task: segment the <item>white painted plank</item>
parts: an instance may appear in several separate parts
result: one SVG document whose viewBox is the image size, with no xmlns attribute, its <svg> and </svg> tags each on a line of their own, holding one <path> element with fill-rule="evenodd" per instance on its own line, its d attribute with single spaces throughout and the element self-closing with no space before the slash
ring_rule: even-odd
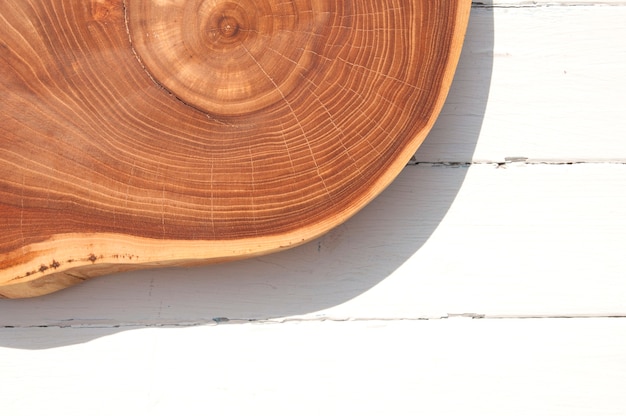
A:
<svg viewBox="0 0 626 416">
<path fill-rule="evenodd" d="M 626 413 L 626 319 L 599 319 L 487 320 L 453 319 L 437 321 L 308 322 L 304 323 L 224 325 L 181 329 L 167 328 L 141 329 L 113 335 L 102 329 L 35 328 L 28 330 L 1 330 L 0 335 L 11 344 L 0 348 L 0 400 L 3 414 L 15 416 L 48 414 L 81 415 L 149 414 L 222 415 L 268 414 L 277 415 L 481 415 L 620 416 Z M 59 348 L 31 349 L 38 342 L 49 343 L 53 339 L 60 343 Z M 88 332 L 94 340 L 80 345 L 81 332 Z"/>
<path fill-rule="evenodd" d="M 542 165 L 513 164 L 504 169 L 487 166 L 472 166 L 450 209 L 424 244 L 387 278 L 373 289 L 332 311 L 337 314 L 351 316 L 359 311 L 366 311 L 373 316 L 422 316 L 471 313 L 490 316 L 532 316 L 623 315 L 626 311 L 626 282 L 624 270 L 624 255 L 626 248 L 626 164 Z"/>
<path fill-rule="evenodd" d="M 434 129 L 415 157 L 421 161 L 502 161 L 507 157 L 524 156 L 532 160 L 581 161 L 626 161 L 624 137 L 626 130 L 626 32 L 626 7 L 573 7 L 473 8 L 466 41 L 454 83 L 445 107 Z"/>
<path fill-rule="evenodd" d="M 505 166 L 475 165 L 470 168 L 410 166 L 384 194 L 347 223 L 317 241 L 288 251 L 245 261 L 188 269 L 150 270 L 100 278 L 49 296 L 33 299 L 0 302 L 0 326 L 94 326 L 188 324 L 213 322 L 213 318 L 248 319 L 281 319 L 300 315 L 307 319 L 324 316 L 336 319 L 421 318 L 470 313 L 492 316 L 531 316 L 626 315 L 626 280 L 624 276 L 624 255 L 626 248 L 626 164 L 530 165 L 512 163 Z"/>
</svg>

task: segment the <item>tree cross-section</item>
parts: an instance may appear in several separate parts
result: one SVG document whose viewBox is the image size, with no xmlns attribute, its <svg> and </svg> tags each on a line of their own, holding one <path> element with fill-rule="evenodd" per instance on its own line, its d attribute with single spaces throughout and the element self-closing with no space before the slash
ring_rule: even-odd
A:
<svg viewBox="0 0 626 416">
<path fill-rule="evenodd" d="M 427 135 L 445 100 L 460 53 L 470 8 L 468 0 L 3 0 L 0 9 L 0 297 L 25 297 L 46 294 L 97 275 L 136 268 L 207 263 L 268 253 L 306 242 L 349 218 L 384 189 L 400 171 Z"/>
</svg>

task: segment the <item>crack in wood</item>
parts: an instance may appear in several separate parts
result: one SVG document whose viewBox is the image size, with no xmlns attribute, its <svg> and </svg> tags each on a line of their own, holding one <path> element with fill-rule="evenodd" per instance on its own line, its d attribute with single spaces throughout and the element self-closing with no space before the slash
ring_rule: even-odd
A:
<svg viewBox="0 0 626 416">
<path fill-rule="evenodd" d="M 128 0 L 123 0 L 122 3 L 125 27 L 128 38 L 130 48 L 135 58 L 139 63 L 143 70 L 152 81 L 156 85 L 163 90 L 167 91 L 165 87 L 161 84 L 152 76 L 143 63 L 139 55 L 134 47 L 131 34 L 129 23 L 128 12 L 126 2 Z"/>
</svg>

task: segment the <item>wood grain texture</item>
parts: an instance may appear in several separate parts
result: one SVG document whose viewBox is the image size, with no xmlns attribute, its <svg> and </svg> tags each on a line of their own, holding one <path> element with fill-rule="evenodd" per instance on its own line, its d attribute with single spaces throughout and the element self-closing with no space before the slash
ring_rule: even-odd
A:
<svg viewBox="0 0 626 416">
<path fill-rule="evenodd" d="M 352 216 L 393 180 L 426 136 L 444 102 L 461 49 L 470 5 L 470 1 L 288 1 L 252 1 L 174 0 L 165 2 L 112 0 L 79 2 L 5 1 L 0 10 L 3 55 L 0 114 L 0 227 L 0 296 L 17 297 L 44 294 L 100 274 L 135 268 L 219 261 L 275 251 L 311 240 Z"/>
</svg>

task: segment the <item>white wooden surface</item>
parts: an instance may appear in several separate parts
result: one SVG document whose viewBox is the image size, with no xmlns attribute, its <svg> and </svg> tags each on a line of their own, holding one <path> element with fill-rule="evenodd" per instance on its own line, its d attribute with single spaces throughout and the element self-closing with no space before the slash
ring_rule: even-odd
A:
<svg viewBox="0 0 626 416">
<path fill-rule="evenodd" d="M 380 197 L 349 222 L 310 244 L 263 258 L 199 268 L 136 272 L 101 278 L 47 297 L 18 301 L 0 300 L 0 415 L 61 414 L 232 414 L 625 415 L 626 407 L 626 137 L 626 1 L 539 2 L 502 0 L 474 5 L 465 46 L 453 88 L 436 128 L 397 181 Z"/>
</svg>

